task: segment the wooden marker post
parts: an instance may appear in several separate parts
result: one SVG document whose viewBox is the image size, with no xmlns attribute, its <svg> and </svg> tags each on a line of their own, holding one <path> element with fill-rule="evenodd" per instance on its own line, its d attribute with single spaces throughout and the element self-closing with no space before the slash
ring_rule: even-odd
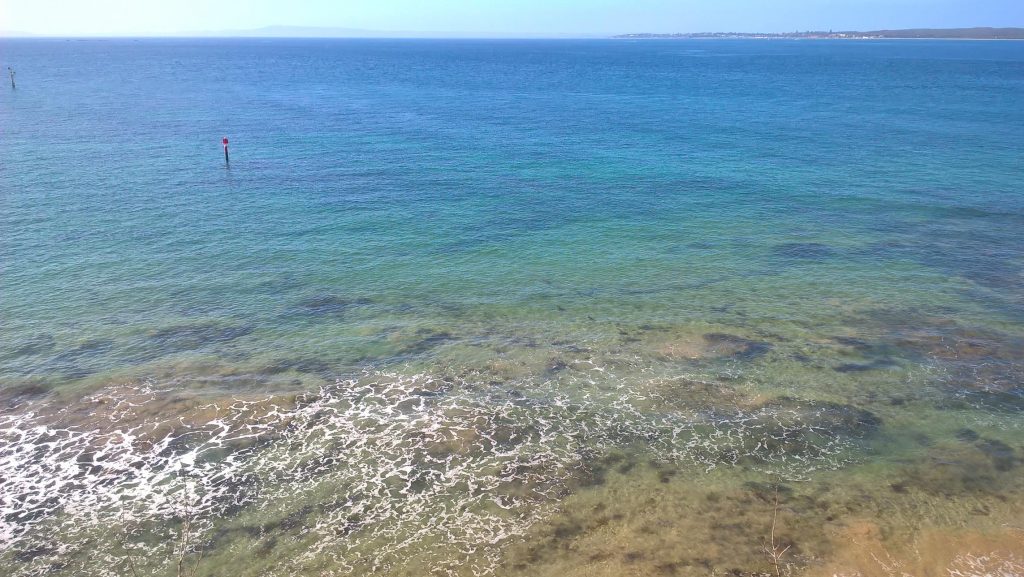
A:
<svg viewBox="0 0 1024 577">
<path fill-rule="evenodd" d="M 10 78 L 12 89 L 16 89 L 15 76 L 15 72 L 12 67 L 8 67 Z"/>
<path fill-rule="evenodd" d="M 228 150 L 229 141 L 227 137 L 224 137 L 222 141 L 224 152 L 224 156 L 226 165 L 229 165 L 230 161 L 229 160 L 229 148 Z"/>
</svg>

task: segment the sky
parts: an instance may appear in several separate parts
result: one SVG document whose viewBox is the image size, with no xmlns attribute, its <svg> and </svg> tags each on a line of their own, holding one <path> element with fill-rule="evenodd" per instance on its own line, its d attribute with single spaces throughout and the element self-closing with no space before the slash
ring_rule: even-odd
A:
<svg viewBox="0 0 1024 577">
<path fill-rule="evenodd" d="M 237 0 L 0 0 L 0 30 L 49 35 L 140 35 L 253 29 L 271 25 L 336 27 L 386 31 L 425 31 L 507 35 L 522 34 L 536 35 L 572 33 L 609 34 L 640 32 L 697 32 L 706 31 L 779 32 L 799 30 L 862 30 L 927 27 L 1024 26 L 1024 0 Z"/>
</svg>

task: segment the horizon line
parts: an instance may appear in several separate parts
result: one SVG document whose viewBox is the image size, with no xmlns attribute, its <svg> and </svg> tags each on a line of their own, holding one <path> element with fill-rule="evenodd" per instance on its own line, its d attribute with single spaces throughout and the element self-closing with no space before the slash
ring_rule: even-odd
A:
<svg viewBox="0 0 1024 577">
<path fill-rule="evenodd" d="M 763 30 L 748 32 L 735 30 L 723 31 L 675 32 L 535 32 L 431 31 L 379 30 L 324 26 L 270 25 L 258 28 L 199 31 L 185 31 L 161 33 L 148 32 L 60 33 L 39 33 L 17 30 L 0 30 L 0 38 L 105 39 L 179 38 L 184 39 L 272 38 L 287 39 L 547 39 L 609 39 L 625 36 L 716 35 L 801 34 L 824 33 L 862 33 L 908 31 L 993 30 L 1024 30 L 1024 26 L 974 26 L 931 28 L 884 28 L 865 30 L 826 28 L 801 30 L 767 31 Z"/>
</svg>

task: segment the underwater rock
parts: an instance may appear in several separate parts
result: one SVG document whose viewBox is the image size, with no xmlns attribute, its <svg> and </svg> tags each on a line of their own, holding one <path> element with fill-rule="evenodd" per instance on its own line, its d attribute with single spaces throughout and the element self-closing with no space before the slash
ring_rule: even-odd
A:
<svg viewBox="0 0 1024 577">
<path fill-rule="evenodd" d="M 698 425 L 694 430 L 700 440 L 693 445 L 695 461 L 713 464 L 749 465 L 789 480 L 802 480 L 808 462 L 826 463 L 830 467 L 839 467 L 847 460 L 846 456 L 859 442 L 876 434 L 882 423 L 881 419 L 869 411 L 850 405 L 829 402 L 801 400 L 789 397 L 781 397 L 753 407 L 736 411 L 723 407 L 717 411 L 706 411 L 706 425 Z"/>
<path fill-rule="evenodd" d="M 882 420 L 872 412 L 850 405 L 821 401 L 806 401 L 788 397 L 780 397 L 762 405 L 762 409 L 767 409 L 768 414 L 774 415 L 775 424 L 780 430 L 780 436 L 785 437 L 786 433 L 780 429 L 793 428 L 801 433 L 814 434 L 816 430 L 844 436 L 862 437 L 875 433 L 882 426 Z"/>
<path fill-rule="evenodd" d="M 771 343 L 753 340 L 725 333 L 708 333 L 703 336 L 709 351 L 715 356 L 736 358 L 742 360 L 753 360 L 761 357 L 769 353 L 773 347 Z"/>
<path fill-rule="evenodd" d="M 657 354 L 667 360 L 692 360 L 718 358 L 752 361 L 766 355 L 773 349 L 773 345 L 768 342 L 755 340 L 723 332 L 713 332 L 700 335 L 689 334 L 667 335 L 662 336 L 663 330 L 651 335 L 649 330 L 647 335 L 654 347 Z M 636 335 L 620 330 L 620 334 L 624 335 L 623 342 L 640 342 Z M 641 336 L 646 333 L 636 333 Z"/>
<path fill-rule="evenodd" d="M 672 379 L 656 382 L 652 391 L 661 405 L 666 408 L 678 410 L 713 410 L 724 406 L 739 407 L 746 405 L 748 401 L 742 397 L 731 387 L 721 382 L 710 380 L 701 380 L 684 377 L 679 377 Z"/>
<path fill-rule="evenodd" d="M 1024 351 L 1024 342 L 1019 338 L 988 330 L 975 330 L 954 325 L 950 327 L 942 326 L 925 327 L 917 330 L 900 332 L 894 340 L 894 344 L 901 349 L 912 351 L 927 357 L 945 360 L 976 361 L 998 359 L 1007 360 L 1020 359 Z"/>
<path fill-rule="evenodd" d="M 952 367 L 961 367 L 985 365 L 994 362 L 1009 364 L 1019 363 L 1024 357 L 1024 338 L 990 329 L 963 326 L 950 319 L 930 317 L 903 311 L 878 310 L 871 313 L 867 319 L 870 325 L 878 325 L 871 330 L 884 336 L 867 349 L 880 353 L 898 353 L 903 357 L 937 361 Z"/>
<path fill-rule="evenodd" d="M 1006 493 L 1018 490 L 1019 475 L 1015 471 L 1022 460 L 1018 453 L 1018 449 L 1001 440 L 982 436 L 969 428 L 956 431 L 955 436 L 959 443 L 937 444 L 929 449 L 926 455 L 907 465 L 902 472 L 902 478 L 898 484 L 903 492 L 915 489 L 931 495 L 945 498 L 968 494 L 991 497 L 1004 503 Z"/>
<path fill-rule="evenodd" d="M 271 374 L 277 374 L 292 371 L 311 374 L 321 375 L 321 376 L 330 374 L 332 370 L 330 364 L 325 361 L 314 358 L 305 357 L 303 358 L 296 358 L 284 359 L 274 362 L 263 369 L 264 372 Z"/>
<path fill-rule="evenodd" d="M 840 365 L 836 370 L 842 372 L 864 371 L 890 367 L 894 358 L 936 367 L 934 385 L 945 394 L 937 404 L 938 408 L 956 410 L 976 408 L 1011 412 L 1024 410 L 1024 337 L 985 328 L 965 327 L 948 318 L 924 316 L 913 312 L 879 309 L 852 323 L 866 321 L 871 330 L 882 335 L 877 341 L 871 343 L 843 337 L 833 337 L 834 342 L 855 348 L 869 358 L 869 362 Z"/>
<path fill-rule="evenodd" d="M 814 423 L 835 432 L 851 435 L 860 436 L 875 433 L 882 426 L 882 420 L 872 412 L 854 406 L 830 402 L 811 402 L 808 407 L 814 416 Z"/>
</svg>

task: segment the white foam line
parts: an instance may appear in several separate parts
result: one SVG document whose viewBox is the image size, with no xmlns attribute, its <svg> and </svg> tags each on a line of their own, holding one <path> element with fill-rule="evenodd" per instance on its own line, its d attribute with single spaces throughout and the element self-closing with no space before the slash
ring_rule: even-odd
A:
<svg viewBox="0 0 1024 577">
<path fill-rule="evenodd" d="M 123 515 L 131 522 L 175 518 L 182 494 L 189 493 L 196 516 L 213 521 L 238 505 L 261 511 L 267 521 L 292 515 L 304 504 L 320 505 L 312 515 L 296 517 L 294 535 L 308 544 L 298 558 L 266 571 L 265 575 L 288 575 L 303 566 L 339 566 L 339 574 L 392 571 L 413 555 L 439 570 L 472 563 L 481 575 L 491 574 L 500 560 L 500 546 L 550 514 L 572 480 L 585 473 L 594 454 L 643 442 L 656 457 L 709 470 L 744 460 L 780 476 L 796 478 L 813 469 L 841 467 L 850 440 L 815 428 L 817 445 L 800 436 L 809 430 L 798 412 L 769 409 L 715 415 L 641 411 L 636 403 L 653 398 L 643 384 L 611 374 L 597 383 L 584 372 L 570 372 L 572 396 L 554 382 L 520 384 L 524 399 L 510 400 L 506 391 L 463 382 L 440 386 L 444 394 L 423 394 L 441 383 L 431 377 L 381 373 L 327 387 L 287 408 L 272 401 L 236 400 L 209 422 L 189 426 L 183 416 L 167 416 L 180 424 L 177 431 L 151 440 L 154 423 L 120 426 L 138 420 L 134 413 L 169 395 L 150 388 L 101 392 L 85 401 L 110 403 L 108 426 L 55 426 L 45 412 L 0 415 L 0 548 L 13 552 L 58 544 L 63 557 L 72 557 L 101 574 L 117 563 L 119 550 L 110 543 L 96 547 L 97 527 L 115 527 Z M 42 554 L 8 572 L 13 577 L 35 576 L 47 572 L 54 556 Z M 11 560 L 12 553 L 0 553 L 0 563 Z M 324 495 L 335 495 L 337 503 L 324 502 Z"/>
</svg>

